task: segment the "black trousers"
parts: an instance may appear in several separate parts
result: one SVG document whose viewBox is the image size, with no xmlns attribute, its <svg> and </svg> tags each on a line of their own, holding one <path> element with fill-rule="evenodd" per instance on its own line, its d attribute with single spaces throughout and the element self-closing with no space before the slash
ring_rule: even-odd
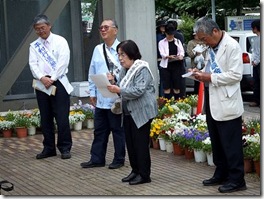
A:
<svg viewBox="0 0 264 199">
<path fill-rule="evenodd" d="M 69 122 L 70 100 L 70 96 L 66 91 L 64 87 L 59 80 L 52 83 L 57 87 L 55 96 L 52 95 L 50 96 L 43 92 L 36 90 L 37 101 L 40 112 L 41 120 L 41 127 L 44 138 L 43 142 L 44 148 L 44 152 L 50 153 L 56 151 L 55 139 L 54 124 L 54 117 L 57 124 L 58 130 L 57 147 L 61 153 L 71 150 L 72 144 L 72 140 L 70 127 Z"/>
<path fill-rule="evenodd" d="M 139 128 L 137 128 L 136 123 L 135 125 L 134 121 L 130 115 L 125 115 L 124 118 L 124 124 L 126 139 L 126 143 L 131 169 L 132 167 L 132 172 L 140 174 L 141 178 L 147 179 L 150 177 L 151 169 L 150 170 L 151 164 L 150 153 L 149 148 L 150 136 L 149 138 L 151 121 L 150 119 L 146 124 Z"/>
<path fill-rule="evenodd" d="M 117 114 L 113 114 L 110 109 L 105 109 L 97 108 L 97 106 L 95 110 L 94 123 L 94 138 L 91 149 L 90 154 L 91 152 L 91 161 L 94 163 L 101 164 L 105 164 L 106 153 L 107 151 L 107 146 L 109 138 L 110 133 L 112 132 L 112 134 L 114 145 L 114 157 L 112 163 L 117 164 L 123 164 L 125 160 L 125 136 L 124 129 L 121 125 L 121 115 Z"/>
<path fill-rule="evenodd" d="M 258 104 L 260 104 L 260 62 L 259 64 L 253 67 L 253 72 L 254 86 L 253 90 L 254 96 L 254 101 Z"/>
<path fill-rule="evenodd" d="M 214 173 L 214 177 L 219 178 L 228 178 L 229 181 L 235 183 L 241 183 L 244 179 L 244 163 L 243 159 L 242 136 L 242 118 L 240 117 L 232 120 L 224 121 L 217 121 L 213 119 L 210 111 L 209 102 L 209 93 L 208 88 L 205 88 L 205 99 L 206 117 L 208 128 L 209 133 L 212 145 L 213 159 L 216 168 Z"/>
</svg>

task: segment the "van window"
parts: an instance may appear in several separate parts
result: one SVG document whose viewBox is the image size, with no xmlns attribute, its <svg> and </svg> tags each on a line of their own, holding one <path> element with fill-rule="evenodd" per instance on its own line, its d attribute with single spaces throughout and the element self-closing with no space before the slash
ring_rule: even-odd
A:
<svg viewBox="0 0 264 199">
<path fill-rule="evenodd" d="M 231 37 L 237 41 L 239 44 L 239 37 L 231 36 Z"/>
<path fill-rule="evenodd" d="M 250 36 L 252 37 L 247 37 L 246 46 L 247 52 L 252 53 L 253 47 L 252 48 L 254 40 L 254 38 L 257 36 Z"/>
</svg>

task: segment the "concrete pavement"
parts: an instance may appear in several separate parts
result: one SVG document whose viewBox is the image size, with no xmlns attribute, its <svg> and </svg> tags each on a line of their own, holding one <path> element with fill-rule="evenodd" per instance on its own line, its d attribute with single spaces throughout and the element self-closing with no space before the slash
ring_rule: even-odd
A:
<svg viewBox="0 0 264 199">
<path fill-rule="evenodd" d="M 121 179 L 129 174 L 131 170 L 129 164 L 128 158 L 126 157 L 125 167 L 115 170 L 108 169 L 108 164 L 110 164 L 114 153 L 112 138 L 111 135 L 109 141 L 105 167 L 97 168 L 84 169 L 80 167 L 80 163 L 89 160 L 90 155 L 89 153 L 93 138 L 92 130 L 85 129 L 72 132 L 73 140 L 72 159 L 62 160 L 59 153 L 56 157 L 52 157 L 40 160 L 35 159 L 36 154 L 42 150 L 42 135 L 38 134 L 24 138 L 19 138 L 15 137 L 9 138 L 0 138 L 0 180 L 4 179 L 14 183 L 14 190 L 9 192 L 2 191 L 2 195 L 11 196 L 101 196 L 120 196 L 124 197 L 131 196 L 194 196 L 215 196 L 219 197 L 226 196 L 239 196 L 239 198 L 253 196 L 261 197 L 261 179 L 254 173 L 245 174 L 248 190 L 225 194 L 217 192 L 218 186 L 206 187 L 202 185 L 202 180 L 209 178 L 213 175 L 214 170 L 214 166 L 208 166 L 207 163 L 197 163 L 193 160 L 186 160 L 184 156 L 176 156 L 171 153 L 159 150 L 151 149 L 152 169 L 151 177 L 153 182 L 145 184 L 132 186 L 127 183 L 122 183 Z M 260 108 L 249 108 L 246 103 L 245 119 L 260 116 Z"/>
</svg>

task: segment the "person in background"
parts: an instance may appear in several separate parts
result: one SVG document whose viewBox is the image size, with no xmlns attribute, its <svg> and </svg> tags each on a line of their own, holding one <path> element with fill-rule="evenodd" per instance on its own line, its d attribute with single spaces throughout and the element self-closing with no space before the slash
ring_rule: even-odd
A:
<svg viewBox="0 0 264 199">
<path fill-rule="evenodd" d="M 120 74 L 120 81 L 116 83 L 120 86 L 114 85 L 107 86 L 110 92 L 121 94 L 120 95 L 123 102 L 123 112 L 126 143 L 129 159 L 132 170 L 128 176 L 122 179 L 122 182 L 129 182 L 130 185 L 134 185 L 151 182 L 150 174 L 151 172 L 151 163 L 149 147 L 150 137 L 149 138 L 151 123 L 153 118 L 156 117 L 158 108 L 156 99 L 154 83 L 154 78 L 149 67 L 149 64 L 141 59 L 141 54 L 135 42 L 131 40 L 124 40 L 117 47 L 118 54 L 120 62 L 123 67 Z"/>
<path fill-rule="evenodd" d="M 183 46 L 184 44 L 184 36 L 178 29 L 178 22 L 175 20 L 168 20 L 167 23 L 169 23 L 173 24 L 173 25 L 175 29 L 174 33 L 174 37 L 180 40 Z"/>
<path fill-rule="evenodd" d="M 111 169 L 117 169 L 124 166 L 125 156 L 125 135 L 123 127 L 121 125 L 121 115 L 112 113 L 111 108 L 116 99 L 112 98 L 105 98 L 98 90 L 96 86 L 89 76 L 88 78 L 89 84 L 90 98 L 92 105 L 96 107 L 95 109 L 94 122 L 94 138 L 91 149 L 91 157 L 88 162 L 84 162 L 80 164 L 82 168 L 103 167 L 105 166 L 105 161 L 108 141 L 110 133 L 112 132 L 113 139 L 115 152 L 114 157 L 112 162 L 108 168 Z M 96 74 L 112 74 L 117 79 L 119 78 L 119 74 L 121 66 L 118 60 L 118 54 L 117 56 L 116 46 L 120 43 L 117 39 L 118 27 L 116 22 L 112 19 L 104 19 L 99 28 L 100 34 L 104 42 L 96 46 L 93 52 L 92 58 L 89 70 L 89 75 Z"/>
<path fill-rule="evenodd" d="M 161 20 L 157 22 L 156 30 L 156 34 L 157 50 L 157 63 L 159 71 L 159 75 L 160 73 L 160 66 L 159 66 L 161 59 L 161 57 L 158 47 L 159 40 L 160 41 L 166 37 L 165 30 L 166 23 L 165 20 Z M 164 96 L 162 82 L 160 77 L 159 79 L 159 95 L 160 97 Z"/>
<path fill-rule="evenodd" d="M 257 34 L 257 36 L 254 40 L 253 46 L 252 59 L 253 72 L 254 86 L 253 93 L 254 91 L 254 102 L 253 102 L 248 105 L 252 107 L 256 107 L 260 106 L 260 42 L 260 20 L 258 19 L 256 20 L 254 20 L 251 24 L 251 26 L 253 33 Z"/>
<path fill-rule="evenodd" d="M 186 89 L 183 89 L 184 80 L 181 75 L 185 73 L 185 69 L 183 63 L 184 51 L 183 46 L 180 40 L 175 38 L 174 36 L 175 28 L 173 24 L 169 23 L 168 23 L 165 28 L 166 38 L 165 38 L 159 42 L 159 51 L 162 58 L 160 65 L 161 68 L 160 71 L 161 80 L 163 84 L 164 96 L 165 98 L 169 99 L 173 96 L 176 99 L 180 98 L 184 96 L 184 90 Z"/>
<path fill-rule="evenodd" d="M 206 51 L 205 51 L 202 53 L 197 52 L 193 50 L 197 45 L 200 45 L 205 48 L 206 46 L 203 42 L 198 39 L 196 33 L 193 33 L 193 39 L 188 42 L 187 47 L 187 53 L 188 55 L 191 59 L 191 64 L 192 68 L 197 68 L 198 63 L 198 62 L 193 61 L 196 59 L 194 58 L 201 55 L 202 54 L 204 58 L 206 54 Z M 194 81 L 194 94 L 198 94 L 199 86 L 200 85 L 199 81 Z M 198 68 L 200 70 L 204 67 L 204 63 L 203 65 L 202 63 L 201 68 Z"/>
<path fill-rule="evenodd" d="M 39 38 L 30 44 L 29 53 L 29 64 L 33 77 L 48 90 L 52 86 L 56 86 L 56 90 L 55 95 L 49 95 L 45 93 L 45 89 L 35 91 L 41 118 L 41 127 L 44 138 L 43 143 L 44 148 L 41 153 L 37 154 L 36 158 L 39 159 L 47 158 L 52 156 L 56 156 L 55 134 L 54 129 L 54 118 L 55 118 L 58 129 L 57 147 L 61 154 L 61 159 L 67 159 L 71 158 L 71 154 L 72 140 L 69 121 L 70 103 L 70 94 L 73 90 L 73 88 L 69 82 L 67 76 L 68 68 L 70 57 L 70 50 L 67 42 L 64 37 L 51 33 L 51 23 L 46 15 L 37 15 L 33 21 L 33 27 Z"/>
<path fill-rule="evenodd" d="M 237 41 L 229 36 L 226 32 L 221 30 L 216 22 L 209 18 L 203 17 L 196 21 L 193 29 L 199 40 L 200 40 L 210 47 L 207 52 L 208 58 L 205 58 L 205 68 L 201 71 L 197 69 L 191 69 L 194 73 L 194 77 L 200 81 L 204 82 L 205 88 L 205 104 L 206 120 L 211 141 L 213 158 L 213 161 L 215 165 L 215 171 L 212 177 L 203 181 L 203 186 L 222 185 L 218 188 L 218 192 L 225 193 L 243 190 L 247 189 L 244 177 L 244 166 L 242 142 L 242 130 L 241 126 L 242 122 L 242 115 L 244 111 L 240 85 L 243 74 L 242 53 L 241 49 Z"/>
</svg>

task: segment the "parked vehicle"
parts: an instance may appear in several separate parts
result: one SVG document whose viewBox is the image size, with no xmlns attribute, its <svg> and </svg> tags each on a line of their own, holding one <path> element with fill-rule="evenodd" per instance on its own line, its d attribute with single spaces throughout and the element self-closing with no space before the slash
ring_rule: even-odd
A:
<svg viewBox="0 0 264 199">
<path fill-rule="evenodd" d="M 253 91 L 253 68 L 251 63 L 252 47 L 254 39 L 257 36 L 251 31 L 232 31 L 226 33 L 236 40 L 240 45 L 242 50 L 243 68 L 244 68 L 242 81 L 241 82 L 241 91 L 244 92 L 249 91 Z M 192 80 L 188 78 L 186 78 L 186 85 L 187 91 L 189 91 L 193 89 L 189 89 L 194 87 L 194 80 Z M 190 57 L 186 56 L 185 58 L 186 68 L 186 72 L 191 66 L 191 61 Z"/>
<path fill-rule="evenodd" d="M 230 31 L 232 32 L 227 32 L 230 36 L 236 40 L 237 40 L 241 47 L 242 51 L 243 67 L 244 69 L 243 74 L 243 78 L 241 82 L 241 91 L 253 91 L 253 81 L 254 83 L 253 76 L 253 67 L 251 63 L 252 48 L 254 40 L 254 39 L 257 35 L 255 34 L 251 31 Z"/>
</svg>

